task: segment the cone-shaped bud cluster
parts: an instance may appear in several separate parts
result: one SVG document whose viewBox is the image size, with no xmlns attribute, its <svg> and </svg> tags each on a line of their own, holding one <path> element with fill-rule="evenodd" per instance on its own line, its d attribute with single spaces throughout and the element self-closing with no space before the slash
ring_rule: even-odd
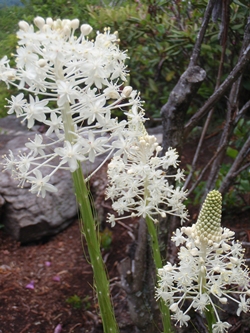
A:
<svg viewBox="0 0 250 333">
<path fill-rule="evenodd" d="M 197 222 L 195 226 L 195 232 L 197 237 L 199 238 L 200 242 L 207 242 L 205 243 L 214 242 L 220 242 L 222 233 L 221 223 L 222 201 L 222 197 L 219 191 L 214 190 L 209 192 L 202 206 L 202 208 L 199 214 Z"/>
<path fill-rule="evenodd" d="M 234 232 L 227 228 L 221 228 L 221 212 L 222 198 L 219 192 L 214 190 L 209 193 L 203 205 L 197 221 L 192 227 L 182 227 L 181 230 L 177 229 L 172 238 L 176 245 L 181 247 L 178 254 L 179 263 L 173 265 L 169 262 L 162 268 L 158 270 L 159 277 L 158 284 L 156 291 L 157 298 L 162 298 L 167 304 L 172 314 L 171 318 L 181 326 L 185 325 L 187 326 L 190 319 L 189 310 L 200 311 L 203 315 L 207 314 L 215 319 L 210 332 L 215 333 L 226 333 L 231 324 L 221 321 L 220 316 L 216 309 L 222 308 L 229 301 L 235 303 L 238 307 L 236 313 L 239 317 L 242 312 L 246 313 L 250 311 L 250 290 L 249 292 L 250 280 L 249 271 L 245 264 L 244 253 L 245 251 L 240 242 L 234 240 Z M 186 305 L 186 299 L 189 303 L 188 308 Z"/>
</svg>

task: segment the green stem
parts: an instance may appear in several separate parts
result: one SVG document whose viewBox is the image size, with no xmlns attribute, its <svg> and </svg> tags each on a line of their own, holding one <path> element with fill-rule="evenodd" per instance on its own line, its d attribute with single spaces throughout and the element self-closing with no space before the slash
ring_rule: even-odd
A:
<svg viewBox="0 0 250 333">
<path fill-rule="evenodd" d="M 210 304 L 206 306 L 207 310 L 205 311 L 205 315 L 207 323 L 208 332 L 211 333 L 213 332 L 212 328 L 213 324 L 215 324 L 217 322 L 216 319 L 214 312 L 214 310 L 211 304 Z"/>
<path fill-rule="evenodd" d="M 216 319 L 213 306 L 210 304 L 206 306 L 206 310 L 204 312 L 206 318 L 208 331 L 210 333 L 214 332 L 213 331 L 211 326 L 217 322 Z M 202 293 L 206 293 L 206 272 L 204 268 L 202 271 L 200 266 L 200 274 L 199 279 L 201 286 L 200 284 L 200 288 Z M 200 256 L 202 260 L 201 259 L 201 263 L 206 261 L 206 243 L 201 243 L 201 254 Z"/>
<path fill-rule="evenodd" d="M 103 326 L 104 333 L 118 333 L 119 329 L 115 318 L 113 306 L 112 306 L 109 288 L 109 281 L 106 273 L 106 269 L 102 257 L 98 235 L 96 228 L 96 223 L 93 215 L 92 208 L 89 196 L 89 191 L 86 184 L 80 163 L 78 163 L 78 169 L 72 173 L 72 175 L 76 198 L 79 205 L 80 215 L 81 215 L 82 231 L 85 237 L 93 271 L 94 280 Z M 70 107 L 69 103 L 66 103 L 62 109 L 62 115 L 65 133 L 65 139 L 74 144 L 74 123 L 70 111 Z"/>
<path fill-rule="evenodd" d="M 162 261 L 160 253 L 158 238 L 158 237 L 155 225 L 151 218 L 148 215 L 146 218 L 146 222 L 148 230 L 151 240 L 151 247 L 153 252 L 153 256 L 156 268 L 157 269 L 162 268 Z M 162 316 L 162 321 L 163 325 L 164 333 L 169 333 L 173 332 L 171 326 L 170 312 L 168 307 L 162 298 L 160 298 L 159 303 L 160 309 Z"/>
<path fill-rule="evenodd" d="M 80 164 L 78 169 L 72 173 L 72 176 L 76 194 L 76 198 L 79 205 L 79 208 L 82 220 L 82 231 L 85 237 L 87 243 L 90 260 L 92 266 L 95 284 L 99 306 L 103 324 L 103 328 L 105 333 L 118 333 L 119 329 L 116 321 L 110 295 L 109 286 L 109 281 L 107 277 L 106 270 L 103 261 L 96 229 L 96 224 L 93 216 L 91 204 L 89 198 L 89 191 L 86 184 Z"/>
</svg>

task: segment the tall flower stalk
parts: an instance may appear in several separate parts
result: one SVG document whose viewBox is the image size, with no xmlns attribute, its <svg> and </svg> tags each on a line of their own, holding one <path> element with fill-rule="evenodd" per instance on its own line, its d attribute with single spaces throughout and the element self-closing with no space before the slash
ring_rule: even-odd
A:
<svg viewBox="0 0 250 333">
<path fill-rule="evenodd" d="M 18 45 L 15 57 L 16 65 L 14 69 L 10 67 L 9 60 L 6 56 L 0 60 L 0 80 L 17 87 L 19 91 L 17 96 L 12 96 L 7 105 L 9 115 L 15 113 L 17 117 L 21 117 L 30 130 L 38 120 L 47 126 L 46 141 L 42 135 L 37 134 L 26 143 L 25 147 L 21 148 L 17 156 L 11 151 L 3 157 L 4 169 L 9 171 L 14 178 L 18 180 L 21 188 L 27 181 L 31 185 L 30 192 L 45 197 L 48 191 L 56 194 L 57 189 L 53 182 L 53 174 L 60 169 L 67 169 L 71 172 L 82 221 L 82 230 L 87 243 L 102 320 L 105 333 L 111 332 L 115 333 L 119 331 L 115 318 L 109 290 L 109 283 L 101 253 L 96 222 L 93 216 L 88 189 L 80 166 L 81 162 L 94 162 L 97 156 L 105 154 L 104 161 L 114 153 L 118 154 L 126 149 L 127 145 L 126 141 L 127 127 L 139 120 L 143 122 L 143 113 L 139 96 L 132 88 L 124 85 L 127 73 L 124 62 L 127 57 L 125 53 L 119 50 L 117 34 L 111 34 L 108 28 L 102 33 L 98 32 L 95 40 L 89 40 L 88 35 L 92 32 L 92 28 L 87 24 L 80 25 L 78 19 L 70 20 L 55 20 L 38 17 L 34 19 L 34 26 L 24 21 L 19 22 Z M 131 109 L 131 116 L 129 121 L 119 121 L 112 114 L 115 109 L 126 111 L 127 107 Z M 76 30 L 80 31 L 77 37 Z"/>
<path fill-rule="evenodd" d="M 156 270 L 161 269 L 163 265 L 162 262 L 159 245 L 158 238 L 158 234 L 156 228 L 156 226 L 152 219 L 148 216 L 145 218 L 147 226 L 148 232 L 150 236 L 150 240 L 152 251 L 153 256 Z M 159 306 L 162 317 L 162 319 L 163 329 L 164 333 L 169 333 L 173 332 L 171 326 L 171 320 L 169 308 L 167 304 L 162 300 L 164 299 L 160 299 L 159 302 Z"/>
<path fill-rule="evenodd" d="M 159 156 L 162 149 L 157 142 L 156 137 L 148 135 L 141 121 L 137 126 L 129 126 L 128 129 L 130 139 L 129 148 L 126 154 L 122 154 L 114 157 L 108 166 L 108 174 L 109 184 L 106 194 L 113 201 L 112 208 L 117 212 L 117 216 L 110 214 L 108 221 L 114 226 L 117 219 L 125 219 L 136 216 L 145 218 L 150 237 L 152 252 L 156 269 L 162 268 L 162 261 L 159 248 L 157 227 L 159 215 L 163 218 L 168 214 L 176 215 L 180 217 L 182 222 L 187 219 L 187 213 L 182 202 L 186 197 L 186 193 L 179 187 L 175 188 L 169 184 L 169 179 L 173 178 L 178 182 L 183 179 L 183 173 L 178 167 L 178 156 L 175 150 L 169 149 L 164 156 Z M 162 320 L 164 333 L 172 332 L 169 308 L 163 300 L 159 300 L 159 306 L 162 316 Z M 176 168 L 177 170 L 175 174 L 168 174 L 168 167 Z"/>
<path fill-rule="evenodd" d="M 160 280 L 159 281 L 157 291 L 157 297 L 163 299 L 170 307 L 172 313 L 172 317 L 180 326 L 185 325 L 187 326 L 190 319 L 189 312 L 192 308 L 196 311 L 200 312 L 206 316 L 208 333 L 226 333 L 231 326 L 230 323 L 221 321 L 217 308 L 224 305 L 231 301 L 238 305 L 237 315 L 250 310 L 249 270 L 245 265 L 244 254 L 244 250 L 239 242 L 235 242 L 234 237 L 234 232 L 226 228 L 221 228 L 221 209 L 222 203 L 221 194 L 215 190 L 208 193 L 207 197 L 203 205 L 197 221 L 192 227 L 182 227 L 182 230 L 177 229 L 172 239 L 178 247 L 181 245 L 179 253 L 179 265 L 168 263 L 163 268 L 158 270 Z"/>
<path fill-rule="evenodd" d="M 100 243 L 98 237 L 97 227 L 93 217 L 92 208 L 89 198 L 89 191 L 86 185 L 82 171 L 80 167 L 72 173 L 72 176 L 77 200 L 82 220 L 81 227 L 82 234 L 84 235 L 87 245 L 93 271 L 95 287 L 103 325 L 103 329 L 105 333 L 110 332 L 115 333 L 120 332 L 115 318 L 113 306 L 111 300 L 109 286 L 109 281 L 107 275 L 100 248 Z"/>
</svg>

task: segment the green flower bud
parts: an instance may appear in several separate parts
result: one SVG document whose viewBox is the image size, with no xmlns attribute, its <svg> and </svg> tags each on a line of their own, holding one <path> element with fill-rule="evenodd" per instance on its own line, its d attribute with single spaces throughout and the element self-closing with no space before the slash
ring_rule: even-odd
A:
<svg viewBox="0 0 250 333">
<path fill-rule="evenodd" d="M 222 197 L 220 192 L 216 190 L 212 190 L 214 191 L 209 192 L 203 204 L 200 212 L 198 218 L 197 222 L 195 226 L 196 234 L 199 238 L 201 242 L 219 242 L 221 239 L 222 230 L 221 225 L 222 200 Z"/>
</svg>

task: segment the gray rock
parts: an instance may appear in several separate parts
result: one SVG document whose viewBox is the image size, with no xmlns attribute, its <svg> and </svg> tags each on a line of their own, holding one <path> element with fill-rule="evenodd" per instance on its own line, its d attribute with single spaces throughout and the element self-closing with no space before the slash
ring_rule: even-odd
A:
<svg viewBox="0 0 250 333">
<path fill-rule="evenodd" d="M 47 193 L 45 198 L 38 197 L 28 191 L 30 184 L 25 184 L 23 188 L 17 188 L 18 182 L 12 179 L 9 171 L 0 172 L 0 213 L 1 224 L 4 224 L 6 231 L 14 238 L 22 243 L 25 243 L 40 239 L 43 237 L 55 234 L 67 227 L 73 221 L 77 214 L 77 207 L 70 172 L 65 170 L 59 170 L 53 175 L 52 184 L 56 186 L 59 192 L 54 193 Z M 10 148 L 15 155 L 21 150 L 25 152 L 25 143 L 28 142 L 28 138 L 33 138 L 38 131 L 38 127 L 33 131 L 29 131 L 20 122 L 20 120 L 12 116 L 0 119 L 0 156 L 6 154 Z M 94 164 L 84 165 L 85 174 L 92 172 L 101 161 L 97 159 Z M 0 171 L 4 169 L 0 163 Z"/>
<path fill-rule="evenodd" d="M 18 183 L 13 179 L 8 171 L 2 172 L 3 167 L 0 163 L 0 223 L 5 225 L 6 231 L 14 238 L 22 243 L 25 243 L 40 239 L 43 237 L 52 235 L 57 233 L 65 228 L 73 221 L 77 214 L 77 208 L 70 171 L 59 170 L 53 175 L 52 184 L 56 186 L 59 192 L 54 193 L 47 193 L 45 198 L 38 197 L 28 191 L 31 184 L 25 184 L 23 188 L 17 188 Z M 15 116 L 9 116 L 0 120 L 0 156 L 7 154 L 9 149 L 16 155 L 20 150 L 25 153 L 29 150 L 24 147 L 29 138 L 33 139 L 36 133 L 40 133 L 41 126 L 35 126 L 32 130 L 28 130 L 26 126 L 19 121 Z M 83 164 L 83 171 L 85 176 L 93 171 L 102 162 L 103 157 L 95 159 L 95 163 Z M 162 126 L 151 130 L 149 134 L 157 136 L 158 141 L 161 141 Z"/>
</svg>

